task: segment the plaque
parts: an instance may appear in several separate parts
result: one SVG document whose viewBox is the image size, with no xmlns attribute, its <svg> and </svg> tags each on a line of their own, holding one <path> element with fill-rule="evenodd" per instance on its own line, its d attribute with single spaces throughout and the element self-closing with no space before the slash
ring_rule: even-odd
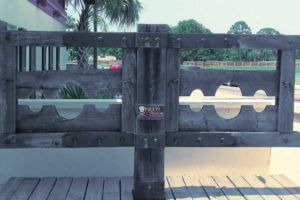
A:
<svg viewBox="0 0 300 200">
<path fill-rule="evenodd" d="M 138 105 L 138 119 L 141 120 L 163 120 L 164 118 L 164 107 L 159 105 Z"/>
</svg>

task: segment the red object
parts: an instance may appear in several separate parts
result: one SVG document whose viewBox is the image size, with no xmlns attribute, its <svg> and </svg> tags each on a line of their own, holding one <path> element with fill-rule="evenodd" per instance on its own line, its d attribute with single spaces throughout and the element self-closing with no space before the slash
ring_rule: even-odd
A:
<svg viewBox="0 0 300 200">
<path fill-rule="evenodd" d="M 115 64 L 117 65 L 112 65 L 108 68 L 111 70 L 117 70 L 122 68 L 121 65 Z"/>
</svg>

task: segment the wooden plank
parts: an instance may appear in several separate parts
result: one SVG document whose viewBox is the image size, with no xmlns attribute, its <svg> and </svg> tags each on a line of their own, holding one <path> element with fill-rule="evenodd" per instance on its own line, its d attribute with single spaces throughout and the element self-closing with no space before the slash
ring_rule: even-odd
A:
<svg viewBox="0 0 300 200">
<path fill-rule="evenodd" d="M 124 50 L 123 48 L 122 70 L 122 131 L 124 132 L 128 132 L 132 133 L 136 132 L 136 109 L 137 87 L 137 54 L 136 49 L 132 49 L 126 48 Z"/>
<path fill-rule="evenodd" d="M 47 98 L 57 98 L 60 87 L 61 87 L 68 83 L 73 83 L 81 86 L 87 97 L 94 98 L 99 91 L 109 91 L 113 95 L 117 95 L 122 94 L 122 87 L 121 82 L 122 78 L 122 74 L 120 70 L 92 70 L 73 70 L 53 71 L 41 72 L 41 71 L 18 73 L 17 86 L 17 92 L 18 98 L 26 98 L 33 92 L 37 90 L 41 91 L 45 96 Z"/>
<path fill-rule="evenodd" d="M 66 200 L 84 200 L 85 195 L 87 187 L 88 182 L 88 178 L 73 178 L 73 180 L 68 193 Z"/>
<path fill-rule="evenodd" d="M 247 175 L 243 176 L 243 178 L 259 193 L 263 199 L 268 200 L 279 200 L 280 198 L 275 195 L 270 189 L 255 176 Z"/>
<path fill-rule="evenodd" d="M 165 177 L 165 200 L 175 200 L 172 192 L 172 189 L 167 179 L 167 177 Z"/>
<path fill-rule="evenodd" d="M 198 178 L 201 184 L 206 192 L 209 198 L 209 199 L 214 200 L 227 200 L 227 198 L 226 197 L 222 191 L 212 178 L 213 177 L 206 176 L 202 176 Z"/>
<path fill-rule="evenodd" d="M 191 200 L 193 199 L 190 193 L 183 180 L 181 176 L 168 176 L 167 179 L 171 187 L 172 191 L 173 195 L 174 193 L 174 198 L 179 200 Z"/>
<path fill-rule="evenodd" d="M 41 61 L 41 71 L 46 71 L 46 66 L 47 52 L 47 48 L 43 46 L 41 50 L 42 52 L 41 51 L 42 56 Z"/>
<path fill-rule="evenodd" d="M 294 105 L 294 96 L 295 74 L 295 54 L 296 54 L 295 50 L 283 50 L 279 52 L 277 52 L 281 54 L 280 69 L 280 77 L 279 92 L 278 123 L 278 131 L 281 133 L 291 133 L 293 130 Z"/>
<path fill-rule="evenodd" d="M 30 197 L 29 200 L 47 200 L 48 197 L 56 181 L 56 178 L 42 178 L 34 191 Z"/>
<path fill-rule="evenodd" d="M 119 178 L 106 178 L 104 182 L 103 200 L 119 200 L 120 198 L 120 182 Z"/>
<path fill-rule="evenodd" d="M 223 84 L 229 83 L 236 84 L 241 90 L 242 96 L 253 96 L 257 90 L 264 90 L 268 96 L 276 96 L 279 94 L 279 90 L 278 86 L 279 82 L 279 71 L 265 71 L 243 70 L 208 70 L 202 69 L 198 67 L 190 67 L 188 68 L 184 68 L 180 70 L 180 96 L 190 96 L 193 90 L 197 89 L 201 89 L 201 90 L 205 96 L 214 96 L 218 88 Z M 252 79 L 255 78 L 255 81 Z"/>
<path fill-rule="evenodd" d="M 242 106 L 239 115 L 234 118 L 230 119 L 225 119 L 219 116 L 216 110 L 214 105 L 204 105 L 200 111 L 194 111 L 187 105 L 179 105 L 179 131 L 202 131 L 211 132 L 215 131 L 242 132 L 277 132 L 278 106 L 267 106 L 263 112 L 256 112 L 252 105 L 246 105 Z"/>
<path fill-rule="evenodd" d="M 15 178 L 10 178 L 6 184 L 0 189 L 0 200 L 10 200 L 12 196 L 18 189 L 24 180 L 24 178 L 14 177 Z"/>
<path fill-rule="evenodd" d="M 137 53 L 137 104 L 146 105 L 159 105 L 163 107 L 165 106 L 166 74 L 166 65 L 167 51 L 165 48 L 159 49 L 154 49 L 138 48 Z M 164 149 L 140 149 L 136 148 L 135 151 L 134 172 L 135 194 L 135 198 L 140 199 L 164 199 Z M 137 134 L 165 134 L 165 124 L 164 120 L 156 121 L 136 120 Z M 146 24 L 138 26 L 138 32 L 144 33 L 147 32 L 167 32 L 169 28 L 167 25 L 149 25 Z"/>
<path fill-rule="evenodd" d="M 70 188 L 72 182 L 72 178 L 57 178 L 57 180 L 48 198 L 48 200 L 66 200 L 67 195 Z"/>
<path fill-rule="evenodd" d="M 56 70 L 59 71 L 61 67 L 60 60 L 61 56 L 60 53 L 61 55 L 60 51 L 60 47 L 56 47 Z"/>
<path fill-rule="evenodd" d="M 111 104 L 107 109 L 99 111 L 99 110 L 95 108 L 95 105 L 84 105 L 82 110 L 80 114 L 75 118 L 67 120 L 59 115 L 54 105 L 49 105 L 43 106 L 41 110 L 37 113 L 30 110 L 29 106 L 18 106 L 17 127 L 17 132 L 27 132 L 31 133 L 36 132 L 70 132 L 93 131 L 120 131 L 121 127 L 121 105 L 117 104 Z"/>
<path fill-rule="evenodd" d="M 36 46 L 30 46 L 29 49 L 29 71 L 36 71 L 36 58 L 37 60 L 36 55 Z"/>
<path fill-rule="evenodd" d="M 165 119 L 166 127 L 166 132 L 174 132 L 178 131 L 178 118 L 179 92 L 179 77 L 180 59 L 179 50 L 177 49 L 167 49 L 167 53 L 166 80 L 167 85 L 166 86 L 166 100 L 165 111 L 166 115 Z"/>
<path fill-rule="evenodd" d="M 229 180 L 226 176 L 213 176 L 214 181 L 216 182 L 226 196 L 229 200 L 236 200 L 245 199 L 241 193 L 235 187 Z"/>
<path fill-rule="evenodd" d="M 96 178 L 92 177 L 94 178 L 89 178 L 88 186 L 87 189 L 85 197 L 85 200 L 93 200 L 97 199 L 102 200 L 103 190 L 104 179 L 102 178 Z"/>
<path fill-rule="evenodd" d="M 16 124 L 16 107 L 17 103 L 16 94 L 16 75 L 17 71 L 16 60 L 16 52 L 15 47 L 8 45 L 0 44 L 0 72 L 1 76 L 0 93 L 0 106 L 1 110 L 0 115 L 0 137 L 5 134 L 15 134 Z"/>
<path fill-rule="evenodd" d="M 235 175 L 233 176 L 229 176 L 229 178 L 231 181 L 235 186 L 243 195 L 247 200 L 263 200 L 263 199 L 256 190 L 252 188 L 249 184 L 244 178 L 240 176 Z"/>
<path fill-rule="evenodd" d="M 209 199 L 206 194 L 202 186 L 197 177 L 193 176 L 183 176 L 183 179 L 186 186 L 193 200 L 209 200 Z"/>
<path fill-rule="evenodd" d="M 287 176 L 281 175 L 272 175 L 272 177 L 282 185 L 285 189 L 289 191 L 289 193 L 293 195 L 298 199 L 300 199 L 300 187 L 286 177 Z"/>
<path fill-rule="evenodd" d="M 34 191 L 39 182 L 39 179 L 37 178 L 24 178 L 24 180 L 13 196 L 12 195 L 11 200 L 17 200 L 24 199 L 24 200 L 29 198 Z"/>
<path fill-rule="evenodd" d="M 125 178 L 121 178 L 120 185 L 121 183 L 121 192 L 120 190 L 121 196 L 121 200 L 133 200 L 133 186 L 134 188 L 133 178 L 131 177 L 123 177 Z"/>
<path fill-rule="evenodd" d="M 297 198 L 291 194 L 279 183 L 274 179 L 270 176 L 269 175 L 265 176 L 258 176 L 258 179 L 263 183 L 271 190 L 273 191 L 273 193 L 277 195 L 280 199 L 285 200 L 297 200 Z"/>
<path fill-rule="evenodd" d="M 53 69 L 53 48 L 54 47 L 50 46 L 48 48 L 48 69 L 49 71 L 53 71 L 54 67 Z"/>
</svg>

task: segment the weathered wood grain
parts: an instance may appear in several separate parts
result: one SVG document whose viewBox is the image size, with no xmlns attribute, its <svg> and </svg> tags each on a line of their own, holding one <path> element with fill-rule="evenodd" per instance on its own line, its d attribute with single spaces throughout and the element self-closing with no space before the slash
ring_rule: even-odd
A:
<svg viewBox="0 0 300 200">
<path fill-rule="evenodd" d="M 241 193 L 235 187 L 229 180 L 226 176 L 212 176 L 214 180 L 218 185 L 229 200 L 241 200 L 245 199 Z"/>
<path fill-rule="evenodd" d="M 44 45 L 41 49 L 41 56 L 42 54 L 41 61 L 41 71 L 46 71 L 47 70 L 46 67 L 47 53 L 47 49 Z M 20 79 L 19 77 L 18 80 Z M 18 97 L 21 98 L 23 97 Z"/>
<path fill-rule="evenodd" d="M 258 176 L 258 179 L 262 182 L 275 194 L 281 199 L 284 200 L 297 200 L 297 198 L 291 194 L 283 187 L 274 179 L 271 176 L 267 175 L 265 176 Z"/>
<path fill-rule="evenodd" d="M 56 47 L 56 71 L 59 71 L 61 69 L 60 58 L 61 58 L 60 47 Z"/>
<path fill-rule="evenodd" d="M 129 177 L 124 177 L 122 178 L 121 178 L 120 182 L 121 190 L 120 192 L 121 200 L 133 200 L 133 186 L 134 188 L 133 178 Z"/>
<path fill-rule="evenodd" d="M 28 199 L 34 191 L 39 182 L 39 178 L 24 178 L 24 180 L 19 187 L 12 197 L 11 196 L 10 200 L 17 200 L 24 199 Z"/>
<path fill-rule="evenodd" d="M 268 200 L 279 200 L 280 198 L 275 195 L 270 189 L 255 176 L 248 175 L 244 175 L 243 178 L 259 193 L 263 199 Z"/>
<path fill-rule="evenodd" d="M 19 70 L 20 72 L 25 71 L 26 71 L 26 66 L 27 56 L 26 52 L 27 54 L 26 48 L 28 47 L 24 46 L 20 46 L 19 49 Z"/>
<path fill-rule="evenodd" d="M 280 75 L 279 94 L 278 121 L 278 131 L 281 133 L 291 133 L 293 130 L 294 105 L 294 96 L 295 74 L 295 50 L 283 50 L 279 52 L 279 53 L 281 57 L 280 65 Z"/>
<path fill-rule="evenodd" d="M 133 48 L 132 49 L 126 48 L 124 50 L 123 48 L 122 70 L 122 131 L 132 133 L 136 132 L 136 109 L 137 87 L 137 50 Z"/>
<path fill-rule="evenodd" d="M 66 200 L 67 195 L 70 188 L 72 182 L 72 178 L 57 178 L 57 180 L 48 198 L 48 200 Z"/>
<path fill-rule="evenodd" d="M 79 177 L 81 178 L 73 178 L 73 180 L 68 193 L 67 196 L 66 200 L 83 200 L 85 196 L 86 192 L 86 190 L 88 182 L 88 178 L 84 178 Z"/>
<path fill-rule="evenodd" d="M 176 200 L 193 200 L 192 196 L 190 195 L 189 191 L 184 182 L 181 176 L 168 176 L 167 178 L 170 185 L 172 189 L 172 193 L 173 193 Z"/>
<path fill-rule="evenodd" d="M 26 72 L 18 73 L 17 86 L 17 92 L 18 98 L 27 98 L 31 93 L 35 91 L 39 91 L 44 94 L 46 98 L 57 98 L 59 89 L 63 86 L 68 83 L 74 83 L 80 85 L 84 91 L 87 96 L 94 97 L 98 91 L 108 90 L 112 95 L 120 94 L 122 93 L 121 76 L 121 70 L 92 70 L 79 70 L 57 71 L 44 71 Z"/>
<path fill-rule="evenodd" d="M 186 186 L 193 200 L 209 200 L 209 199 L 206 194 L 201 184 L 196 176 L 183 176 L 183 179 Z"/>
<path fill-rule="evenodd" d="M 231 175 L 228 177 L 234 185 L 243 195 L 247 200 L 263 200 L 263 199 L 256 190 L 255 191 L 244 178 L 240 176 L 236 175 Z"/>
<path fill-rule="evenodd" d="M 264 90 L 268 96 L 277 96 L 279 93 L 278 85 L 279 83 L 279 75 L 278 71 L 267 71 L 239 70 L 205 70 L 198 67 L 191 67 L 180 70 L 180 96 L 190 96 L 193 90 L 197 89 L 201 89 L 201 90 L 205 96 L 214 96 L 218 88 L 223 84 L 231 83 L 237 85 L 241 90 L 242 96 L 253 96 L 257 90 Z"/>
<path fill-rule="evenodd" d="M 39 183 L 34 191 L 30 197 L 29 200 L 46 200 L 48 197 L 56 181 L 56 178 L 42 178 L 39 182 Z"/>
<path fill-rule="evenodd" d="M 180 57 L 179 50 L 177 49 L 173 49 L 167 48 L 167 52 L 166 81 L 165 113 L 166 132 L 171 132 L 178 131 L 178 118 L 179 94 L 179 75 L 180 61 Z"/>
<path fill-rule="evenodd" d="M 103 200 L 120 200 L 120 182 L 119 178 L 106 178 L 104 183 Z"/>
<path fill-rule="evenodd" d="M 93 131 L 121 131 L 121 105 L 114 104 L 109 106 L 109 108 L 100 111 L 94 107 L 96 105 L 85 105 L 80 114 L 76 118 L 72 119 L 66 119 L 60 116 L 56 110 L 55 106 L 51 105 L 43 106 L 39 112 L 32 112 L 28 106 L 18 106 L 17 119 L 17 132 L 31 132 L 29 133 L 38 132 L 70 132 Z"/>
<path fill-rule="evenodd" d="M 0 190 L 0 200 L 10 200 L 12 196 L 17 190 L 20 186 L 24 180 L 24 178 L 16 177 L 12 177 L 14 178 L 10 178 L 7 182 Z"/>
<path fill-rule="evenodd" d="M 16 74 L 17 70 L 16 61 L 16 52 L 15 47 L 9 45 L 1 44 L 0 42 L 0 137 L 4 134 L 11 134 L 15 133 L 16 121 L 16 107 L 17 103 L 16 96 Z"/>
<path fill-rule="evenodd" d="M 88 186 L 87 189 L 85 197 L 85 200 L 96 200 L 94 199 L 102 200 L 103 190 L 104 179 L 102 178 L 98 178 L 92 177 L 94 178 L 89 178 Z"/>
<path fill-rule="evenodd" d="M 154 49 L 138 48 L 137 53 L 137 104 L 146 105 L 154 104 L 155 105 L 165 106 L 166 74 L 166 67 L 167 51 L 165 48 L 159 49 Z M 136 148 L 135 151 L 134 169 L 135 199 L 164 199 L 164 149 L 144 149 Z M 136 120 L 137 128 L 137 134 L 165 134 L 165 120 L 157 121 Z M 138 32 L 167 32 L 169 28 L 167 25 L 149 25 L 146 24 L 138 26 Z"/>
<path fill-rule="evenodd" d="M 204 105 L 201 111 L 196 112 L 191 110 L 191 108 L 187 105 L 179 105 L 179 131 L 207 131 L 205 132 L 213 131 L 230 131 L 237 132 L 235 131 L 248 132 L 273 132 L 277 131 L 277 126 L 278 106 L 267 106 L 263 112 L 256 112 L 252 106 L 242 106 L 239 115 L 234 118 L 230 119 L 225 119 L 219 116 L 216 111 L 214 105 Z"/>
<path fill-rule="evenodd" d="M 49 71 L 53 71 L 53 48 L 54 47 L 50 46 L 48 48 L 48 69 Z"/>
</svg>

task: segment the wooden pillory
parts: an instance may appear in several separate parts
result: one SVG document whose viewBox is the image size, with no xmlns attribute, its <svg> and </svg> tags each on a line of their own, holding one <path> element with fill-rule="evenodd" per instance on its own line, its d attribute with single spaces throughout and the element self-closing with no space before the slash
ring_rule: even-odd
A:
<svg viewBox="0 0 300 200">
<path fill-rule="evenodd" d="M 0 33 L 0 73 L 1 77 L 0 92 L 0 148 L 97 147 L 120 147 L 135 146 L 134 195 L 136 199 L 164 199 L 164 147 L 251 147 L 280 146 L 300 146 L 300 135 L 293 131 L 293 114 L 295 67 L 295 50 L 300 48 L 300 36 L 229 35 L 223 34 L 182 34 L 168 33 L 168 25 L 139 25 L 137 33 L 102 33 L 7 31 L 2 29 Z M 185 69 L 180 69 L 179 48 L 221 48 L 278 49 L 277 67 L 276 71 L 251 71 L 205 70 L 193 67 Z M 103 111 L 97 110 L 94 105 L 85 105 L 80 115 L 73 119 L 66 119 L 60 116 L 53 105 L 44 106 L 39 112 L 32 112 L 28 106 L 17 105 L 17 99 L 29 98 L 36 91 L 40 91 L 47 98 L 56 98 L 59 87 L 70 82 L 79 84 L 88 95 L 93 95 L 99 90 L 108 90 L 115 95 L 122 95 L 122 104 L 115 104 Z M 257 90 L 265 90 L 268 96 L 276 96 L 275 106 L 267 106 L 263 112 L 256 112 L 252 106 L 242 106 L 240 114 L 232 119 L 223 119 L 217 115 L 214 106 L 206 105 L 198 112 L 194 112 L 186 105 L 179 105 L 179 96 L 186 96 L 196 89 L 201 89 L 206 96 L 213 96 L 220 85 L 229 82 L 240 86 L 243 96 L 253 96 Z M 60 47 L 102 47 L 123 48 L 122 70 L 99 70 L 95 69 L 83 70 L 60 71 Z M 36 63 L 36 53 L 41 48 L 42 62 Z M 26 67 L 26 47 L 29 47 L 29 66 Z M 36 65 L 41 65 L 42 71 L 36 71 Z M 53 55 L 57 56 L 53 63 Z M 48 69 L 45 67 L 48 59 Z"/>
</svg>

